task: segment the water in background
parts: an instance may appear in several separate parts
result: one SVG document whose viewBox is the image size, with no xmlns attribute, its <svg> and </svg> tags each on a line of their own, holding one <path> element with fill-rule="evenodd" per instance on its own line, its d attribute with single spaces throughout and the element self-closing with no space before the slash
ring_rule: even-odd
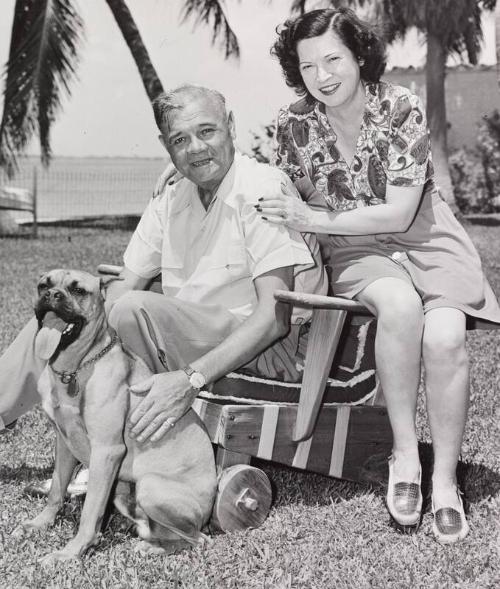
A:
<svg viewBox="0 0 500 589">
<path fill-rule="evenodd" d="M 18 173 L 13 179 L 8 179 L 0 173 L 0 185 L 4 185 L 32 189 L 35 167 L 37 171 L 37 190 L 38 216 L 39 220 L 55 220 L 108 215 L 140 215 L 150 198 L 157 178 L 166 165 L 163 159 L 129 158 L 93 158 L 54 157 L 48 169 L 42 167 L 38 158 L 29 157 L 21 159 Z M 21 220 L 31 219 L 30 214 L 16 212 L 15 217 Z"/>
</svg>

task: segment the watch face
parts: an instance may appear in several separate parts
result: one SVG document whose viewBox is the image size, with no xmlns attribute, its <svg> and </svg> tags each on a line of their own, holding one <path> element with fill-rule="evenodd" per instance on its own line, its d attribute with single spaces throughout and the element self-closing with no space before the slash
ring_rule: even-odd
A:
<svg viewBox="0 0 500 589">
<path fill-rule="evenodd" d="M 201 389 L 206 383 L 205 377 L 200 373 L 198 372 L 194 372 L 191 376 L 190 381 L 191 385 L 195 388 L 197 389 Z"/>
</svg>

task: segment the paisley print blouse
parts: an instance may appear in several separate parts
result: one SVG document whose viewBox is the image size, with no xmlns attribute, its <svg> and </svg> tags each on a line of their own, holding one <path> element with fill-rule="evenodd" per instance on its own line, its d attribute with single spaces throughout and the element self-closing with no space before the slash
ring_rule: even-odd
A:
<svg viewBox="0 0 500 589">
<path fill-rule="evenodd" d="M 382 82 L 365 85 L 366 105 L 354 157 L 350 164 L 345 161 L 336 146 L 336 135 L 328 120 L 322 102 L 309 103 L 304 99 L 280 110 L 277 125 L 277 140 L 278 146 L 275 164 L 279 167 L 294 181 L 306 175 L 323 197 L 331 210 L 346 210 L 385 202 L 386 185 L 413 186 L 425 184 L 425 191 L 434 189 L 428 129 L 424 109 L 420 99 L 404 87 Z"/>
</svg>

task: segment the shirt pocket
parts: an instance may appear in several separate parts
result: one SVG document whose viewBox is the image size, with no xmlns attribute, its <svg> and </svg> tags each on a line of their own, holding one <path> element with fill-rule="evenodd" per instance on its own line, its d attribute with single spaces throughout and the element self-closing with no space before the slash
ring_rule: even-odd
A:
<svg viewBox="0 0 500 589">
<path fill-rule="evenodd" d="M 248 273 L 247 268 L 247 257 L 246 252 L 241 244 L 230 244 L 224 247 L 218 248 L 218 251 L 211 254 L 207 254 L 204 261 L 205 271 L 216 273 L 219 275 L 228 275 L 232 277 L 240 276 Z"/>
</svg>

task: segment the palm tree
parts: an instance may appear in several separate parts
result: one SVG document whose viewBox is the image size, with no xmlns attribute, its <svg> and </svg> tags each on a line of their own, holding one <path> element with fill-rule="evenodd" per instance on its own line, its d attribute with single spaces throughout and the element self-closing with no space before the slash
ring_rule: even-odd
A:
<svg viewBox="0 0 500 589">
<path fill-rule="evenodd" d="M 495 10 L 495 25 L 496 45 L 496 49 L 497 71 L 497 78 L 500 90 L 500 3 L 497 3 Z"/>
<path fill-rule="evenodd" d="M 15 171 L 17 156 L 22 153 L 33 136 L 39 135 L 42 162 L 47 165 L 51 158 L 50 139 L 50 128 L 60 111 L 62 94 L 71 94 L 71 85 L 76 75 L 84 32 L 84 25 L 75 0 L 16 0 L 9 56 L 6 68 L 3 115 L 0 124 L 0 165 L 10 176 Z M 105 0 L 110 9 L 136 64 L 147 95 L 151 101 L 163 90 L 162 84 L 154 67 L 136 24 L 124 0 Z M 224 0 L 184 0 L 183 20 L 194 17 L 198 22 L 210 25 L 213 30 L 212 43 L 221 38 L 225 57 L 238 56 L 239 52 L 238 42 L 225 15 Z"/>
<path fill-rule="evenodd" d="M 482 9 L 493 10 L 497 0 L 330 0 L 330 4 L 335 6 L 348 5 L 354 8 L 368 8 L 372 17 L 380 21 L 388 43 L 404 36 L 409 28 L 415 27 L 426 35 L 427 44 L 426 71 L 426 92 L 427 96 L 426 109 L 431 138 L 437 182 L 445 199 L 456 209 L 448 163 L 447 140 L 447 125 L 445 95 L 445 78 L 447 57 L 451 54 L 466 55 L 471 63 L 476 65 L 482 39 L 481 18 Z M 294 0 L 292 10 L 304 12 L 307 0 Z"/>
</svg>

